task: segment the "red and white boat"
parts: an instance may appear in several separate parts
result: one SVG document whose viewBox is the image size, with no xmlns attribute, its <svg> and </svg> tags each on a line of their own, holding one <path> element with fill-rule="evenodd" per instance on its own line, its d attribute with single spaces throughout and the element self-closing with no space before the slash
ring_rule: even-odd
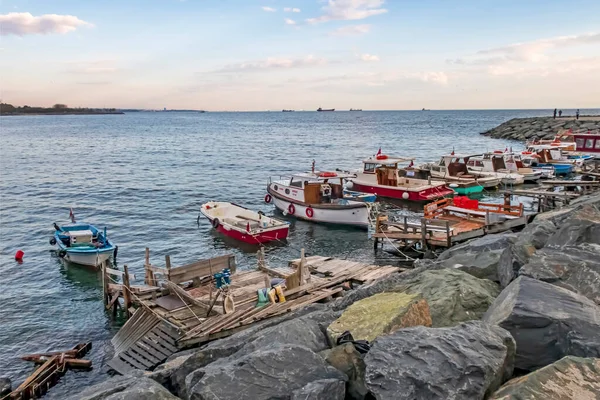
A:
<svg viewBox="0 0 600 400">
<path fill-rule="evenodd" d="M 289 231 L 289 223 L 272 218 L 232 203 L 224 202 L 211 202 L 202 205 L 200 212 L 209 220 L 214 228 L 225 235 L 237 240 L 252 244 L 257 244 L 286 239 Z"/>
<path fill-rule="evenodd" d="M 433 201 L 455 193 L 445 185 L 444 181 L 434 181 L 415 178 L 415 171 L 411 169 L 413 164 L 414 158 L 397 157 L 392 157 L 379 153 L 378 154 L 363 161 L 363 169 L 354 177 L 349 180 L 351 184 L 350 189 L 358 191 L 376 194 L 377 196 L 412 201 Z M 411 162 L 406 168 L 399 168 L 398 164 Z"/>
</svg>

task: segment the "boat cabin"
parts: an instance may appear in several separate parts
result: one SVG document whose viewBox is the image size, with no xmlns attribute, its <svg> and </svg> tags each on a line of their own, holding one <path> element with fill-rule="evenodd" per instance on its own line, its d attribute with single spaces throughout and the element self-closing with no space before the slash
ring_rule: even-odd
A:
<svg viewBox="0 0 600 400">
<path fill-rule="evenodd" d="M 344 179 L 355 177 L 353 175 L 344 173 L 315 171 L 296 174 L 271 181 L 269 186 L 276 194 L 293 201 L 310 204 L 343 203 L 349 201 L 344 199 Z"/>
<path fill-rule="evenodd" d="M 496 152 L 491 152 L 483 154 L 483 156 L 470 158 L 467 162 L 468 167 L 478 171 L 489 172 L 496 172 L 507 169 L 504 158 L 504 154 L 501 150 Z"/>
<path fill-rule="evenodd" d="M 384 186 L 391 186 L 393 187 L 411 185 L 411 183 L 420 186 L 424 183 L 405 178 L 415 178 L 416 173 L 411 169 L 415 159 L 407 157 L 391 157 L 380 155 L 363 160 L 363 174 L 370 175 L 375 175 L 377 184 Z M 400 168 L 398 165 L 402 163 L 410 163 L 407 168 Z"/>
<path fill-rule="evenodd" d="M 538 161 L 540 163 L 550 163 L 563 161 L 568 158 L 563 155 L 561 147 L 546 145 L 531 145 L 524 154 L 528 153 L 537 155 Z"/>
<path fill-rule="evenodd" d="M 470 175 L 470 173 L 467 166 L 471 157 L 475 157 L 477 155 L 459 155 L 451 154 L 449 155 L 445 155 L 441 157 L 440 161 L 436 164 L 431 165 L 431 170 L 434 176 L 442 174 L 454 177 L 459 177 L 467 175 Z"/>
<path fill-rule="evenodd" d="M 576 147 L 576 151 L 580 152 L 591 153 L 600 153 L 600 133 L 593 134 L 589 132 L 585 134 L 573 134 L 575 141 Z"/>
</svg>

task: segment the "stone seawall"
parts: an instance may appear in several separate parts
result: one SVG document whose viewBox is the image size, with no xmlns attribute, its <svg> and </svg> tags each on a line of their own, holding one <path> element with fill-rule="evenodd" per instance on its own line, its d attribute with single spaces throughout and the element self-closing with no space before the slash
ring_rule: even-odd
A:
<svg viewBox="0 0 600 400">
<path fill-rule="evenodd" d="M 483 135 L 494 138 L 518 140 L 524 140 L 531 139 L 536 137 L 542 139 L 552 139 L 560 131 L 564 129 L 572 129 L 574 132 L 591 130 L 593 131 L 600 130 L 600 116 L 581 116 L 578 121 L 573 117 L 554 118 L 550 117 L 515 118 L 503 123 L 497 127 L 481 133 Z"/>
</svg>

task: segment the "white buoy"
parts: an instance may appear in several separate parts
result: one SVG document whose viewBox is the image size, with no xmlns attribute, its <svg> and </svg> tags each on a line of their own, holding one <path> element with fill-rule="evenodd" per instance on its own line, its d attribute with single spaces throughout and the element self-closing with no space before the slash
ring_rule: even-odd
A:
<svg viewBox="0 0 600 400">
<path fill-rule="evenodd" d="M 409 198 L 409 194 L 408 192 L 404 192 L 402 195 L 402 198 L 406 200 Z"/>
</svg>

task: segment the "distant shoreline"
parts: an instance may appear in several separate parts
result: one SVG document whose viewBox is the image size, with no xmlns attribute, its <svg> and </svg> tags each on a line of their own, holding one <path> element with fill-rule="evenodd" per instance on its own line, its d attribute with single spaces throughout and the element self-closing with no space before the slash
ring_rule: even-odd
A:
<svg viewBox="0 0 600 400">
<path fill-rule="evenodd" d="M 119 111 L 103 111 L 101 112 L 69 112 L 35 113 L 4 113 L 0 114 L 0 116 L 48 116 L 71 115 L 122 115 L 126 113 Z"/>
</svg>

